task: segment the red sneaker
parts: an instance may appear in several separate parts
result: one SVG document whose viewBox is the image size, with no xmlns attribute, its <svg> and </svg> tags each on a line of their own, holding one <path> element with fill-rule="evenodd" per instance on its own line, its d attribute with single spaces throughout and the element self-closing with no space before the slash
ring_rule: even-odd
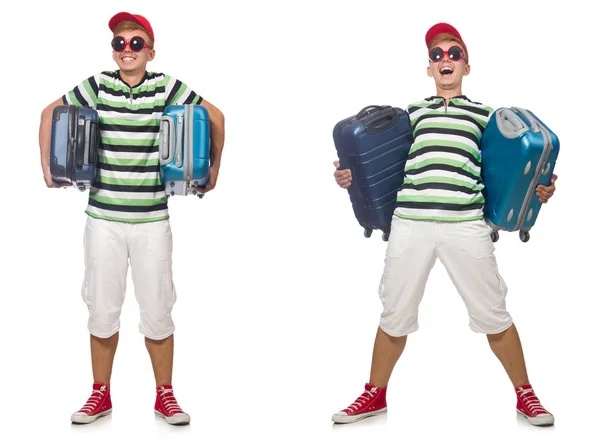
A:
<svg viewBox="0 0 600 446">
<path fill-rule="evenodd" d="M 187 413 L 183 412 L 177 402 L 173 393 L 173 389 L 171 385 L 164 385 L 157 387 L 157 393 L 155 405 L 155 413 L 160 416 L 161 416 L 170 424 L 179 425 L 188 424 L 190 421 L 190 417 Z"/>
<path fill-rule="evenodd" d="M 544 409 L 530 384 L 527 384 L 522 386 L 515 388 L 517 395 L 517 414 L 526 418 L 532 425 L 539 426 L 548 426 L 554 424 L 554 417 L 551 413 Z"/>
<path fill-rule="evenodd" d="M 387 388 L 379 388 L 372 386 L 369 384 L 365 384 L 365 392 L 357 398 L 355 402 L 345 409 L 332 415 L 332 420 L 336 423 L 350 423 L 358 421 L 368 417 L 379 415 L 387 412 L 386 395 Z"/>
<path fill-rule="evenodd" d="M 110 386 L 102 383 L 94 383 L 92 393 L 84 406 L 79 411 L 72 414 L 71 419 L 72 423 L 79 424 L 86 424 L 94 422 L 97 418 L 108 415 L 112 412 L 112 405 L 110 395 Z"/>
</svg>

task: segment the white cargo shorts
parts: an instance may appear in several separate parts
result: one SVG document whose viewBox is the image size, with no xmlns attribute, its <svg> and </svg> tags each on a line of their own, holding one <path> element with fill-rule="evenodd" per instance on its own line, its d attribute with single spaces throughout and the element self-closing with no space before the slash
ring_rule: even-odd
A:
<svg viewBox="0 0 600 446">
<path fill-rule="evenodd" d="M 88 329 L 91 334 L 100 338 L 108 338 L 119 331 L 121 308 L 124 302 L 128 269 L 130 263 L 135 295 L 140 309 L 139 331 L 146 337 L 155 340 L 161 340 L 171 335 L 175 328 L 170 314 L 176 298 L 172 269 L 172 235 L 169 220 L 147 223 L 133 224 L 96 219 L 88 216 L 84 236 L 85 274 L 82 289 L 82 297 L 89 310 Z"/>
<path fill-rule="evenodd" d="M 380 320 L 380 328 L 389 335 L 397 337 L 407 335 L 418 330 L 418 308 L 422 299 L 429 274 L 437 259 L 440 259 L 467 308 L 471 329 L 477 333 L 494 334 L 507 330 L 512 324 L 512 320 L 505 306 L 507 287 L 499 272 L 494 253 L 495 249 L 490 237 L 491 228 L 482 220 L 454 223 L 443 223 L 402 219 L 394 216 L 386 253 L 385 265 L 379 288 L 379 294 L 383 307 Z"/>
</svg>

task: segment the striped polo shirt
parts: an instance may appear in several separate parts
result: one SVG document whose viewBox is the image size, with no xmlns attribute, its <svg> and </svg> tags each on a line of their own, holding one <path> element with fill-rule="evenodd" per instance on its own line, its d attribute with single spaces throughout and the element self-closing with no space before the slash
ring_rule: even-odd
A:
<svg viewBox="0 0 600 446">
<path fill-rule="evenodd" d="M 451 98 L 446 102 L 441 96 L 434 96 L 408 106 L 407 110 L 410 118 L 414 139 L 406 164 L 404 182 L 398 193 L 395 213 L 397 217 L 408 219 L 444 222 L 456 222 L 483 219 L 484 196 L 482 195 L 483 185 L 481 177 L 481 155 L 480 146 L 482 134 L 493 112 L 493 108 L 471 101 L 464 95 Z"/>
<path fill-rule="evenodd" d="M 202 98 L 181 81 L 161 73 L 146 72 L 141 82 L 132 87 L 121 79 L 118 71 L 106 71 L 87 79 L 63 96 L 63 103 L 96 109 L 99 117 L 100 143 L 98 155 L 96 176 L 91 185 L 86 213 L 94 218 L 131 223 L 153 222 L 169 218 L 167 204 L 168 198 L 160 179 L 160 166 L 158 149 L 160 122 L 164 109 L 170 105 L 201 104 Z"/>
</svg>

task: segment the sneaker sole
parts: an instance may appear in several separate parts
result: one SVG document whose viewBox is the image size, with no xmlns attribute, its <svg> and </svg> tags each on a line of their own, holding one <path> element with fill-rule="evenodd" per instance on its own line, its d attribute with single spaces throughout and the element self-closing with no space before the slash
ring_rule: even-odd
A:
<svg viewBox="0 0 600 446">
<path fill-rule="evenodd" d="M 517 414 L 522 417 L 526 418 L 532 425 L 537 426 L 550 426 L 554 424 L 554 417 L 551 415 L 542 415 L 535 417 L 530 417 L 526 415 L 526 414 L 519 410 L 517 410 Z"/>
<path fill-rule="evenodd" d="M 189 424 L 191 420 L 190 419 L 189 415 L 185 415 L 181 414 L 181 416 L 177 417 L 177 415 L 176 415 L 172 417 L 167 417 L 159 411 L 155 409 L 155 414 L 158 416 L 162 417 L 168 424 L 175 425 L 185 425 Z"/>
<path fill-rule="evenodd" d="M 334 414 L 332 417 L 332 421 L 336 423 L 343 424 L 347 424 L 359 421 L 366 418 L 383 414 L 387 412 L 387 407 L 382 409 L 357 415 L 352 416 L 346 415 L 338 415 Z"/>
<path fill-rule="evenodd" d="M 71 420 L 73 424 L 89 424 L 95 421 L 99 418 L 105 416 L 106 416 L 112 413 L 112 409 L 108 409 L 110 410 L 105 411 L 93 416 L 84 415 L 80 415 L 74 414 L 71 416 Z"/>
</svg>

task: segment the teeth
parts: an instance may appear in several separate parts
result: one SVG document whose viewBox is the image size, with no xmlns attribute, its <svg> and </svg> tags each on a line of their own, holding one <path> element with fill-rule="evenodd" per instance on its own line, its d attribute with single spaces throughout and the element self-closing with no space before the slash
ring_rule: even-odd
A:
<svg viewBox="0 0 600 446">
<path fill-rule="evenodd" d="M 125 61 L 132 61 L 136 59 L 130 57 L 126 57 L 122 59 Z"/>
</svg>

